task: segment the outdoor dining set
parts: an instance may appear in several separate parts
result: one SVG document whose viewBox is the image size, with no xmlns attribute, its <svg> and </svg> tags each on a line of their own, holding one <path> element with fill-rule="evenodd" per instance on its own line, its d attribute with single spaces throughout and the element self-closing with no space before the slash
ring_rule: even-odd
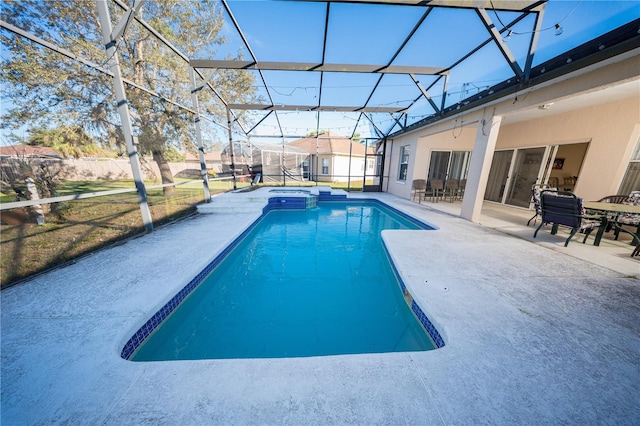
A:
<svg viewBox="0 0 640 426">
<path fill-rule="evenodd" d="M 583 244 L 591 234 L 595 231 L 594 245 L 599 246 L 605 233 L 613 232 L 613 240 L 617 240 L 622 232 L 632 236 L 631 244 L 635 247 L 630 256 L 640 256 L 640 191 L 634 191 L 627 195 L 610 195 L 595 201 L 586 201 L 565 188 L 559 189 L 546 184 L 534 184 L 531 191 L 531 201 L 535 209 L 535 213 L 527 223 L 528 227 L 533 220 L 535 226 L 538 218 L 542 220 L 534 232 L 534 238 L 545 225 L 551 225 L 551 234 L 556 235 L 559 226 L 569 227 L 571 231 L 564 243 L 565 247 L 575 235 L 579 232 L 584 234 Z M 450 202 L 462 199 L 466 184 L 466 179 L 432 179 L 428 181 L 424 179 L 414 179 L 412 183 L 411 200 L 416 201 L 428 200 L 435 203 L 446 200 Z"/>
<path fill-rule="evenodd" d="M 567 246 L 572 237 L 579 231 L 585 234 L 583 242 L 585 242 L 593 230 L 597 230 L 594 242 L 594 246 L 599 246 L 604 233 L 614 231 L 614 240 L 617 240 L 621 232 L 632 235 L 631 244 L 635 246 L 631 256 L 640 255 L 640 191 L 635 191 L 628 195 L 612 195 L 604 197 L 597 201 L 585 201 L 570 191 L 560 191 L 555 188 L 550 188 L 545 185 L 534 185 L 532 189 L 532 201 L 535 207 L 535 215 L 528 221 L 527 226 L 533 220 L 535 225 L 536 218 L 541 216 L 541 222 L 534 232 L 534 238 L 542 227 L 548 224 L 552 226 L 551 233 L 555 235 L 559 226 L 571 227 L 571 232 L 564 245 Z"/>
<path fill-rule="evenodd" d="M 423 199 L 428 199 L 432 202 L 437 202 L 440 200 L 447 200 L 451 202 L 462 199 L 466 185 L 466 179 L 431 179 L 428 186 L 426 179 L 416 179 L 412 181 L 412 199 L 414 202 L 417 196 L 419 202 Z"/>
</svg>

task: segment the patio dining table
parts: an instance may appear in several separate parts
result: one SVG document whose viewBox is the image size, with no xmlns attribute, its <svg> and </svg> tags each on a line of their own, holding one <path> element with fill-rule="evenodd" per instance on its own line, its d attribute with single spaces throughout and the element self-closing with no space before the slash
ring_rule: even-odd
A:
<svg viewBox="0 0 640 426">
<path fill-rule="evenodd" d="M 640 224 L 634 233 L 624 228 L 618 221 L 621 215 L 626 214 L 636 214 L 640 215 L 640 205 L 622 204 L 603 202 L 584 202 L 584 207 L 589 213 L 596 214 L 601 214 L 603 218 L 603 223 L 599 229 L 594 242 L 594 245 L 599 245 L 602 236 L 609 223 L 610 223 L 618 230 L 629 234 L 633 236 L 631 244 L 636 245 L 640 244 Z"/>
</svg>

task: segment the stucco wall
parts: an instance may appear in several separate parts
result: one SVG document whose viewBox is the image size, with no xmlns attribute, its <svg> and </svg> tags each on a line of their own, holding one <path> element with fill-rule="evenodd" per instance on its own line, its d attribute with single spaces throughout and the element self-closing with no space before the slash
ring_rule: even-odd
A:
<svg viewBox="0 0 640 426">
<path fill-rule="evenodd" d="M 387 145 L 387 151 L 391 153 L 386 169 L 389 173 L 384 173 L 388 176 L 386 188 L 386 191 L 405 198 L 410 198 L 411 194 L 411 186 L 412 180 L 420 178 L 420 176 L 415 174 L 420 167 L 424 168 L 423 152 L 417 153 L 418 139 L 417 134 L 411 134 L 405 137 L 397 139 Z M 398 180 L 399 168 L 399 158 L 401 146 L 409 145 L 409 158 L 406 181 L 402 181 Z M 391 143 L 394 146 L 391 148 Z"/>
<path fill-rule="evenodd" d="M 575 190 L 576 194 L 589 200 L 598 199 L 607 195 L 615 194 L 624 176 L 630 156 L 640 135 L 640 98 L 632 97 L 623 100 L 581 109 L 561 114 L 553 113 L 553 108 L 549 109 L 549 117 L 528 121 L 509 124 L 507 118 L 499 130 L 496 149 L 504 149 L 542 146 L 559 144 L 561 151 L 558 157 L 570 158 L 572 148 L 568 144 L 589 142 Z M 472 151 L 477 129 L 477 123 L 468 123 L 463 127 L 453 127 L 436 134 L 424 136 L 417 132 L 393 140 L 393 148 L 388 162 L 389 166 L 388 192 L 404 197 L 409 198 L 411 191 L 411 179 L 426 178 L 430 153 L 435 150 Z M 404 145 L 410 145 L 411 153 L 408 176 L 406 183 L 397 182 L 397 175 L 400 147 Z M 562 173 L 570 175 L 580 167 L 568 160 Z M 561 171 L 555 171 L 554 175 L 560 175 Z"/>
<path fill-rule="evenodd" d="M 598 199 L 616 193 L 624 175 L 633 149 L 639 137 L 638 129 L 640 121 L 640 98 L 635 97 L 620 101 L 586 108 L 569 113 L 557 115 L 550 114 L 548 118 L 502 126 L 497 143 L 497 149 L 512 147 L 537 146 L 590 142 L 575 190 L 575 194 L 590 200 Z M 573 170 L 572 165 L 568 164 L 569 169 Z"/>
<path fill-rule="evenodd" d="M 319 160 L 317 165 L 318 169 L 318 182 L 347 182 L 349 173 L 349 159 L 348 155 L 319 154 L 318 157 Z M 351 163 L 351 180 L 362 180 L 363 174 L 362 168 L 364 163 L 364 157 L 354 156 Z M 322 159 L 325 158 L 329 160 L 329 166 L 328 175 L 322 175 Z M 312 156 L 314 168 L 315 166 L 315 156 Z"/>
</svg>

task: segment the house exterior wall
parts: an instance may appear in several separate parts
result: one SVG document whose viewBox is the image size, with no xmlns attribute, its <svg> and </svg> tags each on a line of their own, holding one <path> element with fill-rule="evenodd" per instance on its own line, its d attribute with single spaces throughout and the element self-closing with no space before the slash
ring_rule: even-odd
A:
<svg viewBox="0 0 640 426">
<path fill-rule="evenodd" d="M 581 170 L 574 175 L 580 175 L 575 190 L 576 195 L 589 200 L 596 200 L 607 195 L 615 194 L 623 178 L 631 155 L 640 135 L 640 97 L 630 97 L 622 100 L 580 109 L 560 114 L 554 114 L 551 107 L 549 117 L 509 124 L 507 114 L 500 128 L 495 150 L 543 146 L 559 144 L 563 154 L 557 156 L 570 158 L 571 149 L 580 149 L 569 144 L 589 143 Z M 387 191 L 402 197 L 411 198 L 411 180 L 426 178 L 431 150 L 472 151 L 475 141 L 477 122 L 461 128 L 454 126 L 434 134 L 426 135 L 416 132 L 392 140 L 393 149 L 387 149 L 391 154 L 388 164 L 389 168 Z M 404 145 L 409 145 L 411 154 L 406 182 L 397 181 L 400 148 Z M 568 162 L 563 169 L 564 174 L 574 173 L 579 166 Z M 560 171 L 554 171 L 551 176 L 560 175 Z"/>
<path fill-rule="evenodd" d="M 351 180 L 362 180 L 364 173 L 364 157 L 353 156 L 351 160 L 351 167 L 349 170 L 349 160 L 348 156 L 340 155 L 334 156 L 334 181 L 338 181 L 347 182 L 350 174 Z"/>
<path fill-rule="evenodd" d="M 318 154 L 317 171 L 317 178 L 319 182 L 347 182 L 349 179 L 349 155 L 339 154 L 335 155 L 329 154 Z M 357 179 L 362 179 L 363 175 L 364 157 L 353 156 L 351 164 L 351 171 L 350 175 L 352 180 Z M 327 159 L 329 163 L 329 168 L 328 175 L 322 175 L 322 160 Z M 316 168 L 315 155 L 311 155 L 310 157 L 314 167 Z M 372 173 L 373 169 L 372 167 L 368 172 Z"/>
<path fill-rule="evenodd" d="M 415 132 L 406 136 L 393 140 L 387 147 L 387 152 L 391 152 L 387 165 L 388 173 L 384 173 L 388 176 L 387 180 L 386 191 L 405 198 L 410 198 L 411 194 L 411 184 L 413 179 L 418 179 L 421 173 L 417 171 L 425 167 L 427 160 L 424 159 L 425 153 L 423 149 L 417 150 L 418 145 L 418 136 Z M 400 162 L 400 153 L 403 146 L 409 146 L 409 159 L 407 173 L 407 177 L 405 181 L 399 180 Z"/>
<path fill-rule="evenodd" d="M 333 180 L 332 177 L 334 167 L 333 164 L 333 155 L 329 154 L 318 154 L 316 163 L 316 156 L 312 155 L 311 157 L 313 161 L 313 167 L 318 167 L 314 174 L 319 182 L 330 182 Z M 323 159 L 328 160 L 328 173 L 323 175 L 322 170 Z"/>
<path fill-rule="evenodd" d="M 589 200 L 596 200 L 608 195 L 616 194 L 625 172 L 634 147 L 639 137 L 638 129 L 640 124 L 640 98 L 635 97 L 624 100 L 581 109 L 566 114 L 554 115 L 543 119 L 501 126 L 497 149 L 532 146 L 540 146 L 558 144 L 562 145 L 584 142 L 590 142 L 588 147 L 575 189 L 577 195 Z M 570 176 L 580 165 L 565 164 L 566 175 Z"/>
<path fill-rule="evenodd" d="M 333 181 L 347 181 L 349 173 L 349 158 L 338 155 L 333 158 Z M 353 173 L 353 170 L 350 171 Z"/>
</svg>

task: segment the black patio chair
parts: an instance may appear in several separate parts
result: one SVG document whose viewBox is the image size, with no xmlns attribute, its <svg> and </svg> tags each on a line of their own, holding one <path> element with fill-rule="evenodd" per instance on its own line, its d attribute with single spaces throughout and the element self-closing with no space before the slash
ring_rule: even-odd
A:
<svg viewBox="0 0 640 426">
<path fill-rule="evenodd" d="M 538 232 L 545 224 L 552 224 L 551 234 L 555 235 L 559 226 L 565 226 L 571 228 L 571 232 L 564 244 L 565 248 L 573 236 L 579 231 L 584 232 L 585 236 L 583 242 L 584 244 L 592 230 L 600 227 L 603 223 L 602 217 L 598 216 L 586 215 L 583 203 L 583 199 L 578 197 L 571 192 L 563 191 L 543 190 L 540 195 L 541 223 L 533 234 L 535 239 Z"/>
</svg>

